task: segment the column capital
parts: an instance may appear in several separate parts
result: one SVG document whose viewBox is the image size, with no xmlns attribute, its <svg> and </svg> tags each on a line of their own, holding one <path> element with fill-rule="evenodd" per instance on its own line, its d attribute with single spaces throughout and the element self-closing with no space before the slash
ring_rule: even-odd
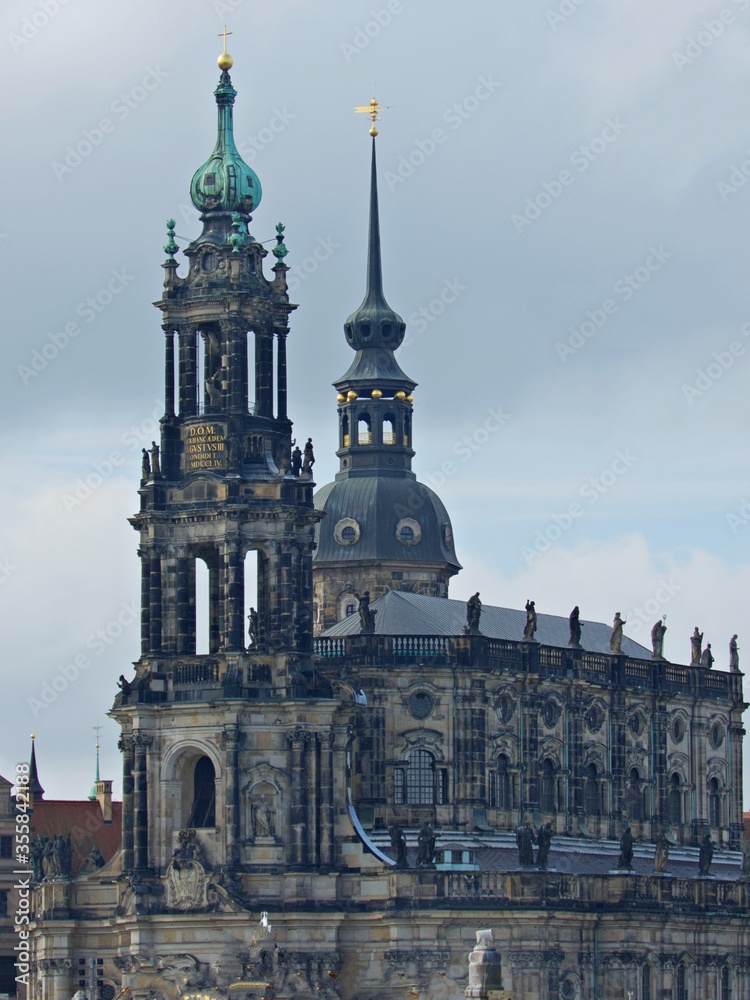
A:
<svg viewBox="0 0 750 1000">
<path fill-rule="evenodd" d="M 124 754 L 133 754 L 135 743 L 135 737 L 131 734 L 122 734 L 118 740 L 118 749 Z"/>
<path fill-rule="evenodd" d="M 317 733 L 317 739 L 320 744 L 322 749 L 331 751 L 335 744 L 336 734 L 333 728 L 330 728 L 321 732 Z"/>
<path fill-rule="evenodd" d="M 224 749 L 229 750 L 238 749 L 241 743 L 242 734 L 238 726 L 233 725 L 224 727 L 221 734 L 221 738 Z"/>
<path fill-rule="evenodd" d="M 287 733 L 287 737 L 292 744 L 293 749 L 297 750 L 301 750 L 309 743 L 311 734 L 307 731 L 298 726 Z"/>
<path fill-rule="evenodd" d="M 146 733 L 140 731 L 136 731 L 133 736 L 135 744 L 136 752 L 145 753 L 149 747 L 153 744 L 153 737 Z"/>
</svg>

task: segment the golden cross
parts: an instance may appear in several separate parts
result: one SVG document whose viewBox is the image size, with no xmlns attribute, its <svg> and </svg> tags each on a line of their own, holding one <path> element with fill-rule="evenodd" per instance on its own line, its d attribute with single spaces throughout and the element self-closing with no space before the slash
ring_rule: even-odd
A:
<svg viewBox="0 0 750 1000">
<path fill-rule="evenodd" d="M 226 42 L 227 36 L 233 34 L 233 32 L 227 30 L 226 24 L 224 26 L 223 32 L 219 33 L 219 37 L 223 37 L 224 41 L 224 53 L 227 53 Z"/>
<path fill-rule="evenodd" d="M 361 114 L 364 113 L 371 115 L 372 126 L 369 132 L 373 137 L 378 135 L 378 130 L 375 124 L 380 118 L 379 112 L 383 110 L 387 110 L 389 106 L 380 105 L 374 96 L 368 106 L 360 106 L 355 108 L 355 113 Z"/>
</svg>

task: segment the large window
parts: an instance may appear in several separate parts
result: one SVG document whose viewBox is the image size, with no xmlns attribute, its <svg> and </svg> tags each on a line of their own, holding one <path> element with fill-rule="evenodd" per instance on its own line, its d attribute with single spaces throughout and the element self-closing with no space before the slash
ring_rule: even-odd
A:
<svg viewBox="0 0 750 1000">
<path fill-rule="evenodd" d="M 13 858 L 13 835 L 2 835 L 0 838 L 0 858 L 5 859 Z"/>
<path fill-rule="evenodd" d="M 396 804 L 424 805 L 446 804 L 448 792 L 448 780 L 447 770 L 436 768 L 433 754 L 423 750 L 414 750 L 410 752 L 406 768 L 400 767 L 394 770 L 394 800 Z"/>
<path fill-rule="evenodd" d="M 601 813 L 601 800 L 600 781 L 595 764 L 590 764 L 587 769 L 587 775 L 585 783 L 585 811 L 588 816 L 599 816 Z"/>
<path fill-rule="evenodd" d="M 688 1000 L 686 970 L 684 966 L 679 966 L 677 970 L 676 979 L 676 995 L 675 1000 Z"/>
<path fill-rule="evenodd" d="M 721 984 L 721 1000 L 732 1000 L 732 971 L 728 968 L 724 968 L 722 971 Z"/>
<path fill-rule="evenodd" d="M 548 813 L 556 812 L 557 806 L 556 783 L 555 771 L 553 762 L 548 758 L 543 761 L 541 777 L 540 806 L 542 811 Z"/>
<path fill-rule="evenodd" d="M 497 770 L 491 774 L 490 785 L 490 804 L 491 808 L 506 809 L 513 808 L 513 794 L 512 777 L 509 771 L 509 759 L 504 755 L 500 755 L 497 762 Z"/>
<path fill-rule="evenodd" d="M 193 804 L 187 826 L 191 828 L 199 828 L 212 827 L 216 826 L 215 811 L 215 772 L 213 764 L 207 756 L 203 756 L 196 762 L 193 779 Z"/>
<path fill-rule="evenodd" d="M 641 1000 L 651 1000 L 651 969 L 649 965 L 643 965 L 641 972 Z"/>
<path fill-rule="evenodd" d="M 716 778 L 712 778 L 708 784 L 708 800 L 709 822 L 711 827 L 721 827 L 721 799 L 719 782 Z"/>
<path fill-rule="evenodd" d="M 668 803 L 668 815 L 670 823 L 674 825 L 678 825 L 682 823 L 682 802 L 680 777 L 676 772 L 670 777 Z"/>
</svg>

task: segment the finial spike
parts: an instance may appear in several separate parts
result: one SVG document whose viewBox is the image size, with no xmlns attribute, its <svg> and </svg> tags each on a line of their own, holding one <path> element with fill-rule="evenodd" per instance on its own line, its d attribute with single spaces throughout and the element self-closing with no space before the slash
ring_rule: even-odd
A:
<svg viewBox="0 0 750 1000">
<path fill-rule="evenodd" d="M 223 30 L 218 36 L 223 38 L 224 45 L 222 54 L 218 57 L 217 61 L 219 68 L 223 71 L 228 71 L 233 65 L 233 59 L 227 51 L 227 36 L 233 34 L 233 32 L 228 31 L 225 24 Z"/>
<path fill-rule="evenodd" d="M 371 117 L 372 126 L 368 132 L 374 139 L 379 133 L 375 123 L 380 120 L 380 111 L 387 110 L 390 106 L 381 105 L 373 95 L 369 105 L 363 106 L 359 106 L 354 109 L 357 114 L 367 114 Z"/>
</svg>

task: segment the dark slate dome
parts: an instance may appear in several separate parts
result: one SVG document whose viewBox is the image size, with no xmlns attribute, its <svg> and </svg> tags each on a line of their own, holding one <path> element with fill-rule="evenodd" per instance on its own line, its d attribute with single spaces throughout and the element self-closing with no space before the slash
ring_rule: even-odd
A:
<svg viewBox="0 0 750 1000">
<path fill-rule="evenodd" d="M 360 476 L 337 480 L 319 489 L 314 498 L 315 508 L 325 511 L 326 516 L 316 528 L 317 547 L 314 557 L 314 564 L 349 561 L 358 563 L 363 561 L 431 563 L 454 566 L 457 572 L 461 567 L 456 556 L 450 519 L 442 502 L 432 490 L 410 477 Z"/>
</svg>

